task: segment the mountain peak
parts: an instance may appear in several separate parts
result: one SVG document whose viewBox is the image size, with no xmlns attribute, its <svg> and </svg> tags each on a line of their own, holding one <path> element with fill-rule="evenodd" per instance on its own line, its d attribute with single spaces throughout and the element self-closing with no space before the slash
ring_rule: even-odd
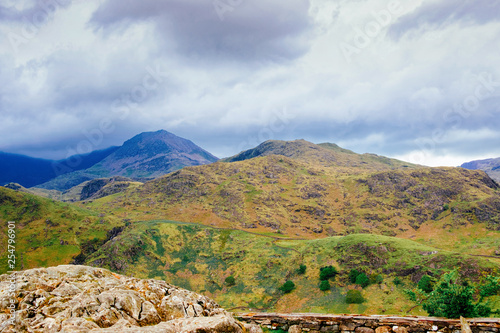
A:
<svg viewBox="0 0 500 333">
<path fill-rule="evenodd" d="M 214 162 L 219 159 L 198 146 L 191 141 L 180 137 L 165 130 L 161 130 L 153 132 L 143 132 L 126 141 L 119 149 L 102 161 L 98 168 L 104 168 L 108 173 L 103 176 L 113 175 L 117 175 L 135 178 L 156 177 L 179 169 L 185 166 L 201 165 Z"/>
</svg>

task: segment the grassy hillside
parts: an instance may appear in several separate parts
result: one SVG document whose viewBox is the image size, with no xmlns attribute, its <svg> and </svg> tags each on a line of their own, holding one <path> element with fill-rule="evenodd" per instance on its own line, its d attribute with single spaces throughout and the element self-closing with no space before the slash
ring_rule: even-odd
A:
<svg viewBox="0 0 500 333">
<path fill-rule="evenodd" d="M 210 296 L 229 309 L 275 311 L 285 312 L 298 311 L 345 313 L 374 313 L 403 314 L 415 305 L 404 296 L 403 289 L 414 286 L 423 274 L 438 276 L 445 270 L 459 267 L 464 275 L 478 277 L 498 270 L 498 264 L 485 259 L 437 249 L 408 240 L 376 235 L 359 235 L 339 236 L 316 240 L 286 240 L 235 230 L 219 229 L 193 224 L 157 220 L 132 223 L 114 238 L 106 243 L 96 252 L 86 258 L 85 263 L 140 277 L 158 278 Z M 340 273 L 331 283 L 331 291 L 319 291 L 319 267 L 334 265 Z M 349 282 L 348 274 L 353 267 L 380 281 L 364 289 Z M 345 302 L 345 296 L 348 289 L 359 289 L 367 301 L 358 305 L 350 305 Z M 278 289 L 287 280 L 293 280 L 297 289 L 286 295 Z M 299 274 L 297 270 L 302 263 L 307 266 L 305 274 Z M 229 275 L 235 278 L 235 285 L 229 285 L 225 280 Z M 425 314 L 418 306 L 411 314 Z M 396 277 L 403 282 L 397 285 L 393 282 Z"/>
<path fill-rule="evenodd" d="M 7 262 L 8 221 L 14 221 L 16 225 L 15 249 L 17 258 L 16 270 L 70 263 L 73 257 L 79 254 L 84 243 L 95 238 L 106 238 L 107 232 L 118 223 L 115 217 L 108 217 L 77 207 L 43 198 L 37 196 L 0 187 L 0 223 L 1 227 L 0 244 L 4 244 L 0 248 L 0 275 L 9 270 Z"/>
<path fill-rule="evenodd" d="M 415 168 L 384 171 L 367 171 L 363 168 L 341 167 L 329 167 L 276 155 L 271 155 L 230 163 L 219 162 L 209 165 L 186 168 L 122 193 L 85 203 L 85 207 L 121 218 L 129 218 L 135 220 L 160 219 L 165 218 L 214 226 L 281 235 L 294 238 L 315 238 L 362 233 L 385 235 L 417 240 L 422 243 L 441 248 L 450 248 L 472 254 L 492 255 L 499 245 L 497 240 L 500 228 L 500 192 L 497 185 L 484 172 L 467 170 L 459 168 Z"/>
</svg>

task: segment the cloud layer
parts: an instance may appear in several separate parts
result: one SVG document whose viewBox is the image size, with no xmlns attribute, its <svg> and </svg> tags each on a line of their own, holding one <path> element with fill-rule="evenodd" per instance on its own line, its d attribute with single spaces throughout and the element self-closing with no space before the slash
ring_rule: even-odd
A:
<svg viewBox="0 0 500 333">
<path fill-rule="evenodd" d="M 275 1 L 220 0 L 210 1 L 184 0 L 92 0 L 88 1 L 68 0 L 9 1 L 0 7 L 0 150 L 51 158 L 64 158 L 73 153 L 116 145 L 142 131 L 165 129 L 191 140 L 220 157 L 231 155 L 269 139 L 305 139 L 317 142 L 333 142 L 358 152 L 371 152 L 429 165 L 456 165 L 471 159 L 500 156 L 500 70 L 498 66 L 500 23 L 496 14 L 499 5 L 488 0 L 456 2 L 449 0 L 389 1 L 378 0 L 368 1 L 279 0 Z"/>
</svg>

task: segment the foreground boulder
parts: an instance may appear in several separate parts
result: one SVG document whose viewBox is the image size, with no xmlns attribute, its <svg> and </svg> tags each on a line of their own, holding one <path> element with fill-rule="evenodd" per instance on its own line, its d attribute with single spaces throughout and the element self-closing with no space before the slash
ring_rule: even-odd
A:
<svg viewBox="0 0 500 333">
<path fill-rule="evenodd" d="M 193 292 L 173 286 L 163 281 L 151 279 L 145 280 L 118 275 L 107 270 L 93 267 L 73 265 L 62 265 L 55 267 L 33 269 L 0 276 L 0 332 L 187 332 L 244 332 L 248 330 L 211 299 Z M 15 323 L 9 322 L 11 308 L 15 313 Z M 248 327 L 253 331 L 261 331 L 256 327 Z"/>
</svg>

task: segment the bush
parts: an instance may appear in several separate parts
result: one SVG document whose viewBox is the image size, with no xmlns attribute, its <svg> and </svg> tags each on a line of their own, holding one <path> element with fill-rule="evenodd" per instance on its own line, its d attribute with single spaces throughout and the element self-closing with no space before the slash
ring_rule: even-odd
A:
<svg viewBox="0 0 500 333">
<path fill-rule="evenodd" d="M 321 280 L 319 287 L 321 291 L 327 291 L 331 289 L 331 286 L 328 280 L 323 280 L 322 282 Z"/>
<path fill-rule="evenodd" d="M 335 277 L 338 273 L 335 267 L 331 266 L 327 266 L 320 268 L 320 274 L 319 276 L 320 280 L 327 280 L 332 277 Z"/>
<path fill-rule="evenodd" d="M 229 286 L 234 286 L 235 284 L 235 278 L 232 276 L 228 276 L 225 280 L 226 284 Z"/>
<path fill-rule="evenodd" d="M 475 301 L 475 295 L 480 294 L 485 285 L 476 285 L 468 283 L 467 281 L 460 277 L 456 269 L 451 272 L 444 274 L 436 284 L 430 293 L 426 293 L 423 289 L 417 288 L 406 292 L 412 300 L 422 303 L 422 307 L 431 316 L 451 318 L 459 318 L 460 316 L 468 318 L 479 317 L 488 317 L 491 313 L 491 308 L 482 302 L 484 297 L 480 297 L 479 301 Z M 488 277 L 488 282 L 494 278 Z"/>
<path fill-rule="evenodd" d="M 279 289 L 285 293 L 289 293 L 293 290 L 295 289 L 295 284 L 293 283 L 294 282 L 289 280 L 285 282 Z"/>
<path fill-rule="evenodd" d="M 380 274 L 371 274 L 370 277 L 370 284 L 381 284 L 383 281 L 383 276 Z"/>
<path fill-rule="evenodd" d="M 479 289 L 479 293 L 482 298 L 485 297 L 496 295 L 500 290 L 500 277 L 498 277 L 488 276 L 484 285 L 482 285 Z"/>
<path fill-rule="evenodd" d="M 307 267 L 306 265 L 302 264 L 299 266 L 299 270 L 298 268 L 297 273 L 303 275 L 301 274 L 305 274 Z"/>
<path fill-rule="evenodd" d="M 361 273 L 356 277 L 356 281 L 355 283 L 359 285 L 363 288 L 367 287 L 370 283 L 369 279 L 365 273 Z"/>
<path fill-rule="evenodd" d="M 393 283 L 397 286 L 401 285 L 402 283 L 401 279 L 399 277 L 395 277 L 393 280 Z"/>
<path fill-rule="evenodd" d="M 355 269 L 352 269 L 349 274 L 349 279 L 351 283 L 356 283 L 356 279 L 359 274 L 360 274 L 362 273 Z"/>
<path fill-rule="evenodd" d="M 365 301 L 360 291 L 355 289 L 353 290 L 349 290 L 347 293 L 346 299 L 346 303 L 351 304 L 359 304 L 364 302 Z"/>
<path fill-rule="evenodd" d="M 424 275 L 419 281 L 417 285 L 417 288 L 427 293 L 430 293 L 433 289 L 432 280 L 430 276 L 426 275 Z"/>
</svg>

